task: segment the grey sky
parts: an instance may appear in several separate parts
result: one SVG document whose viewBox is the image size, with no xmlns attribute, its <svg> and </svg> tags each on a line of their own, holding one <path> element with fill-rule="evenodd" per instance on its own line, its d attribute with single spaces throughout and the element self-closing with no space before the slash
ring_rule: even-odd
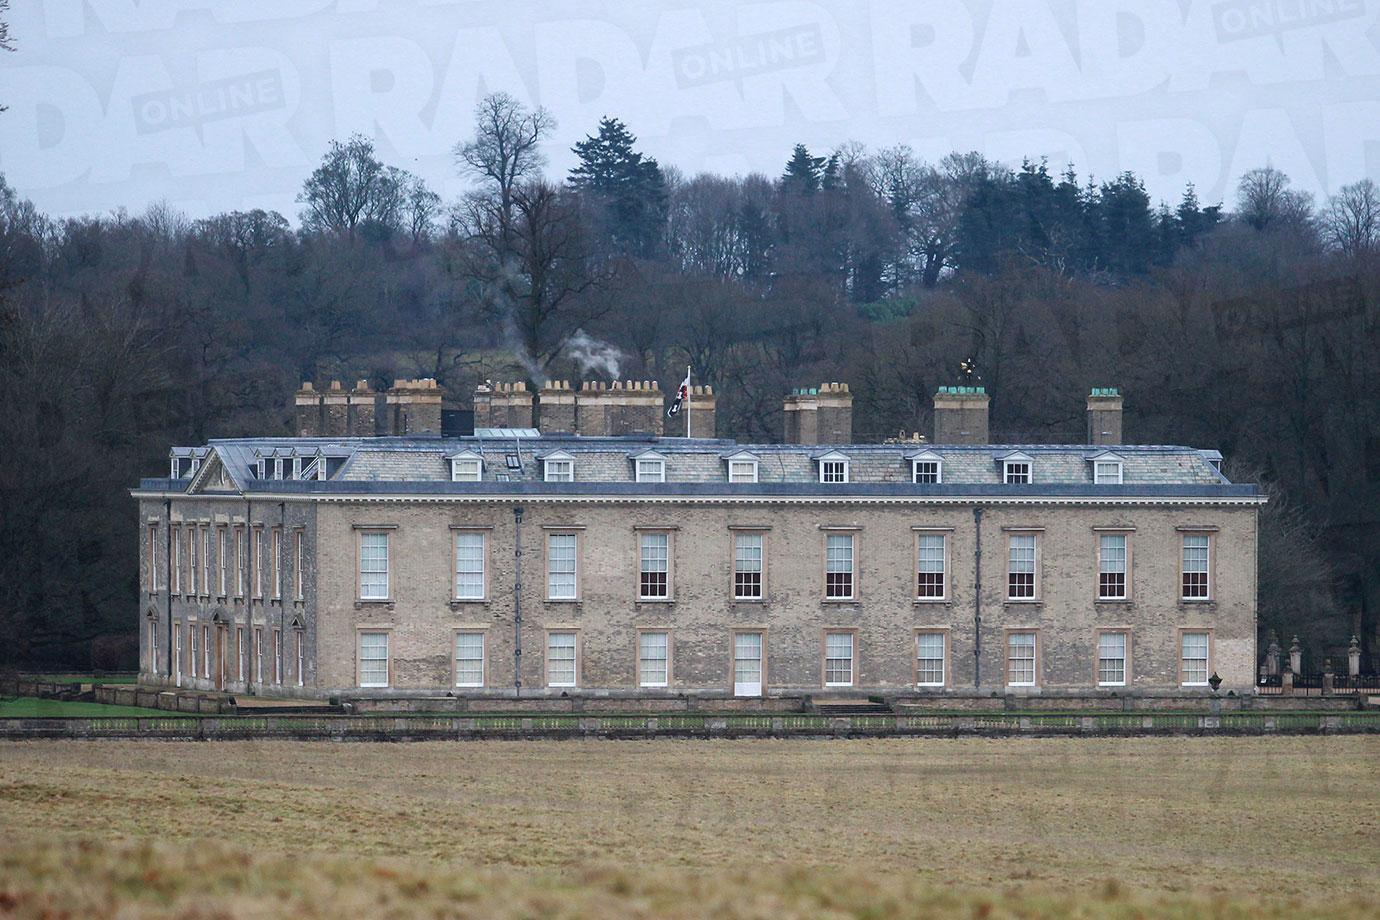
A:
<svg viewBox="0 0 1380 920">
<path fill-rule="evenodd" d="M 502 89 L 552 110 L 560 125 L 548 152 L 553 173 L 565 174 L 571 147 L 607 112 L 626 120 L 648 153 L 684 172 L 779 173 L 795 141 L 822 153 L 850 139 L 874 148 L 905 142 L 930 159 L 954 149 L 975 149 L 1016 165 L 1027 154 L 1104 178 L 1126 168 L 1143 175 L 1154 197 L 1175 200 L 1190 179 L 1206 201 L 1227 200 L 1240 173 L 1267 161 L 1291 174 L 1297 187 L 1322 195 L 1363 176 L 1380 177 L 1380 0 L 779 0 L 775 2 L 494 2 L 490 0 L 15 0 L 10 22 L 19 50 L 0 59 L 0 168 L 19 191 L 55 215 L 142 208 L 161 198 L 197 217 L 228 209 L 274 208 L 296 220 L 295 193 L 331 139 L 359 131 L 376 138 L 382 159 L 420 174 L 448 199 L 463 191 L 448 150 L 469 131 L 473 103 L 487 89 Z"/>
</svg>

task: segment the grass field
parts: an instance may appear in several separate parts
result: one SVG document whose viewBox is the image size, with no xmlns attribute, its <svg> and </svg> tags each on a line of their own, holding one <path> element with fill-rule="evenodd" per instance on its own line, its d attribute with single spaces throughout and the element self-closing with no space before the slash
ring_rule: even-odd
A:
<svg viewBox="0 0 1380 920">
<path fill-rule="evenodd" d="M 1356 736 L 1255 738 L 469 742 L 398 745 L 305 743 L 16 742 L 0 748 L 0 917 L 562 917 L 578 918 L 1050 917 L 1380 917 L 1380 739 Z"/>
<path fill-rule="evenodd" d="M 119 706 L 92 702 L 72 701 L 20 697 L 0 699 L 0 718 L 51 718 L 74 717 L 131 717 L 168 715 L 163 711 L 138 707 Z"/>
</svg>

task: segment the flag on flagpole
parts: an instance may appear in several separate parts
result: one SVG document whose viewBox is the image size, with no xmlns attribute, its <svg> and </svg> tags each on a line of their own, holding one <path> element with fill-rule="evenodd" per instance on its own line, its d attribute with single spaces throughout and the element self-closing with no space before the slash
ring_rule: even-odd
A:
<svg viewBox="0 0 1380 920">
<path fill-rule="evenodd" d="M 689 398 L 690 392 L 690 375 L 688 371 L 685 379 L 678 389 L 672 403 L 666 413 L 668 418 L 672 418 L 678 415 L 684 402 Z"/>
</svg>

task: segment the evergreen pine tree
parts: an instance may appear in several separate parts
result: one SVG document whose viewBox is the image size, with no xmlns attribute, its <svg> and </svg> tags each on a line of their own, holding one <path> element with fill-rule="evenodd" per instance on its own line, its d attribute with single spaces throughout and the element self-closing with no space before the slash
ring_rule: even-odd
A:
<svg viewBox="0 0 1380 920">
<path fill-rule="evenodd" d="M 781 181 L 784 191 L 799 194 L 812 194 L 821 188 L 826 158 L 812 156 L 804 144 L 796 144 Z"/>
<path fill-rule="evenodd" d="M 572 169 L 568 180 L 571 188 L 587 196 L 602 208 L 606 235 L 619 251 L 648 259 L 659 251 L 667 213 L 667 194 L 664 177 L 656 160 L 635 151 L 636 138 L 619 119 L 606 117 L 601 119 L 597 136 L 590 136 L 575 145 L 573 149 L 580 163 Z"/>
</svg>

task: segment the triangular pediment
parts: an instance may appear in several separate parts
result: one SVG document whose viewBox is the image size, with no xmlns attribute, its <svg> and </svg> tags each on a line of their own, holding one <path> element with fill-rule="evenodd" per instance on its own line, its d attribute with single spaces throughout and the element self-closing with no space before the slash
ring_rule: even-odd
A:
<svg viewBox="0 0 1380 920">
<path fill-rule="evenodd" d="M 211 451 L 207 456 L 194 476 L 187 490 L 189 494 L 212 493 L 236 493 L 240 491 L 230 474 L 217 451 Z"/>
</svg>

